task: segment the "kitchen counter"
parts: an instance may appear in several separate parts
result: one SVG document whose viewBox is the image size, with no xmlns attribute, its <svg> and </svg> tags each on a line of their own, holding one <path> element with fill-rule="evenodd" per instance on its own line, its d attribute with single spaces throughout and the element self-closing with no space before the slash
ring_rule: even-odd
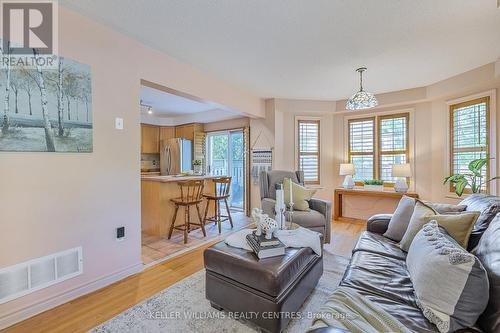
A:
<svg viewBox="0 0 500 333">
<path fill-rule="evenodd" d="M 214 193 L 216 185 L 210 180 L 217 176 L 163 176 L 141 175 L 141 220 L 142 232 L 151 235 L 162 237 L 167 237 L 169 229 L 174 217 L 175 207 L 171 200 L 180 196 L 180 189 L 177 182 L 182 181 L 203 179 L 205 182 L 204 189 L 204 193 Z M 176 225 L 183 225 L 185 220 L 184 208 L 181 208 L 177 214 Z M 193 222 L 199 223 L 196 207 L 192 206 L 190 215 Z M 199 204 L 203 217 L 205 210 L 206 204 L 206 200 Z M 214 205 L 211 205 L 208 214 L 209 217 L 214 215 Z M 174 230 L 174 233 L 179 231 Z"/>
<path fill-rule="evenodd" d="M 172 175 L 161 176 L 155 175 L 142 175 L 141 178 L 142 181 L 150 181 L 166 183 L 171 182 L 185 181 L 189 180 L 210 179 L 217 178 L 217 176 L 199 175 L 174 176 Z"/>
</svg>

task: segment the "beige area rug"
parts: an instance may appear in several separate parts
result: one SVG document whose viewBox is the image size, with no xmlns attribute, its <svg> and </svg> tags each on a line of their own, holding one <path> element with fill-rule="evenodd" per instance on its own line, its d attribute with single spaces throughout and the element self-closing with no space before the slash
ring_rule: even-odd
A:
<svg viewBox="0 0 500 333">
<path fill-rule="evenodd" d="M 211 307 L 209 302 L 205 298 L 205 271 L 201 270 L 177 283 L 104 323 L 88 332 L 95 333 L 129 333 L 202 332 L 210 333 L 215 332 L 256 332 L 257 328 L 251 323 L 235 319 L 226 312 L 217 311 Z M 317 286 L 300 310 L 302 314 L 300 319 L 292 320 L 284 332 L 293 333 L 303 333 L 311 324 L 313 315 L 317 313 L 328 297 L 339 284 L 349 260 L 344 257 L 332 254 L 324 250 L 324 272 Z"/>
</svg>

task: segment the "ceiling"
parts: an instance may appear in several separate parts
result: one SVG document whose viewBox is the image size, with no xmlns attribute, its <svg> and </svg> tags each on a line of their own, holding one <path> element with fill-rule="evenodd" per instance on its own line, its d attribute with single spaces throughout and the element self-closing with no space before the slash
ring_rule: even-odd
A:
<svg viewBox="0 0 500 333">
<path fill-rule="evenodd" d="M 141 109 L 141 115 L 143 119 L 147 119 L 154 122 L 155 118 L 163 118 L 161 119 L 156 119 L 165 124 L 177 125 L 182 123 L 195 122 L 202 122 L 204 123 L 242 117 L 242 114 L 229 110 L 223 106 L 211 102 L 207 102 L 173 94 L 146 86 L 141 86 L 141 102 L 143 106 Z M 148 110 L 145 106 L 152 106 L 153 115 L 148 114 Z"/>
<path fill-rule="evenodd" d="M 349 97 L 358 87 L 355 69 L 363 65 L 369 67 L 365 77 L 365 89 L 377 93 L 424 86 L 494 61 L 500 57 L 500 11 L 497 7 L 497 0 L 380 0 L 376 1 L 356 0 L 226 0 L 209 1 L 189 0 L 150 0 L 146 1 L 128 0 L 61 0 L 60 3 L 126 34 L 179 60 L 190 64 L 227 82 L 245 89 L 261 97 L 302 98 L 334 100 Z"/>
</svg>

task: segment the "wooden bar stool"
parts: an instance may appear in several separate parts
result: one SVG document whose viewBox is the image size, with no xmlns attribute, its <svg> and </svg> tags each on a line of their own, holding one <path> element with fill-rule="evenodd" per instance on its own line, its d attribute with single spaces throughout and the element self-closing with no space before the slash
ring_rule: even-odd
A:
<svg viewBox="0 0 500 333">
<path fill-rule="evenodd" d="M 204 216 L 204 224 L 207 221 L 214 222 L 218 225 L 218 229 L 219 235 L 221 232 L 221 222 L 229 220 L 232 229 L 233 228 L 233 224 L 228 203 L 227 200 L 229 196 L 230 187 L 231 183 L 231 177 L 219 177 L 213 179 L 215 187 L 215 194 L 202 194 L 207 199 L 207 203 Z M 207 218 L 209 207 L 211 201 L 215 202 L 215 214 L 213 217 Z M 221 215 L 220 203 L 223 200 L 227 211 L 227 215 Z"/>
<path fill-rule="evenodd" d="M 175 229 L 183 231 L 184 237 L 184 244 L 186 244 L 188 240 L 188 233 L 192 230 L 190 225 L 195 225 L 200 227 L 203 233 L 204 237 L 206 237 L 206 233 L 203 219 L 202 219 L 199 206 L 203 199 L 202 195 L 204 186 L 204 180 L 191 180 L 187 181 L 181 181 L 177 183 L 180 189 L 181 195 L 180 197 L 172 199 L 171 200 L 175 205 L 175 209 L 168 235 L 168 239 L 170 239 L 173 231 Z M 185 213 L 185 220 L 183 225 L 175 226 L 176 219 L 179 207 L 184 207 Z M 190 207 L 195 205 L 200 223 L 195 223 L 190 221 Z"/>
</svg>

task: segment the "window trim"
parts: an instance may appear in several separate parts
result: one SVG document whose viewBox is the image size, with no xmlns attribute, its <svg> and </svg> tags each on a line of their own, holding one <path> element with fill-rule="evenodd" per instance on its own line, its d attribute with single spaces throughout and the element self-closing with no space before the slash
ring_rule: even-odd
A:
<svg viewBox="0 0 500 333">
<path fill-rule="evenodd" d="M 497 170 L 500 169 L 500 161 L 497 161 L 498 164 L 495 163 L 496 159 L 496 126 L 491 126 L 496 123 L 496 115 L 497 111 L 496 102 L 496 89 L 492 89 L 480 93 L 446 101 L 446 112 L 448 119 L 447 124 L 448 128 L 446 149 L 447 149 L 445 164 L 444 175 L 447 176 L 453 172 L 453 161 L 452 156 L 453 150 L 452 119 L 452 106 L 464 106 L 468 103 L 472 103 L 485 98 L 489 99 L 489 103 L 487 111 L 487 129 L 488 133 L 487 138 L 488 142 L 487 146 L 488 146 L 487 152 L 489 157 L 494 159 L 489 160 L 488 169 L 488 177 L 491 178 L 497 176 Z M 497 195 L 497 183 L 500 183 L 499 181 L 493 181 L 488 184 L 487 188 L 487 192 L 492 195 Z M 458 198 L 454 192 L 452 185 L 450 184 L 449 192 L 445 197 L 454 198 Z M 470 193 L 470 191 L 466 191 L 465 194 Z"/>
<path fill-rule="evenodd" d="M 409 177 L 408 181 L 409 191 L 413 191 L 415 188 L 417 180 L 417 174 L 415 170 L 415 133 L 414 129 L 415 119 L 415 108 L 405 108 L 401 109 L 398 109 L 386 111 L 348 115 L 344 115 L 344 145 L 343 143 L 344 151 L 344 161 L 350 161 L 349 151 L 350 149 L 349 140 L 349 122 L 360 120 L 367 118 L 388 116 L 402 114 L 407 114 L 408 116 L 407 126 L 408 134 L 407 138 L 408 160 L 412 170 L 412 177 Z M 378 146 L 379 136 L 378 138 L 379 126 L 377 123 L 377 119 L 375 119 L 375 142 L 376 150 L 374 153 L 374 177 L 377 177 L 379 161 Z M 385 182 L 384 187 L 394 187 L 394 182 Z M 362 182 L 357 181 L 355 185 L 363 185 Z"/>
<path fill-rule="evenodd" d="M 295 130 L 296 135 L 295 146 L 296 147 L 295 151 L 296 157 L 295 156 L 297 170 L 300 170 L 300 158 L 301 154 L 300 149 L 300 123 L 313 123 L 318 124 L 318 153 L 307 153 L 302 155 L 318 156 L 318 170 L 317 168 L 318 176 L 318 181 L 304 181 L 304 185 L 321 185 L 321 119 L 316 117 L 296 117 L 295 120 L 296 132 Z"/>
</svg>

